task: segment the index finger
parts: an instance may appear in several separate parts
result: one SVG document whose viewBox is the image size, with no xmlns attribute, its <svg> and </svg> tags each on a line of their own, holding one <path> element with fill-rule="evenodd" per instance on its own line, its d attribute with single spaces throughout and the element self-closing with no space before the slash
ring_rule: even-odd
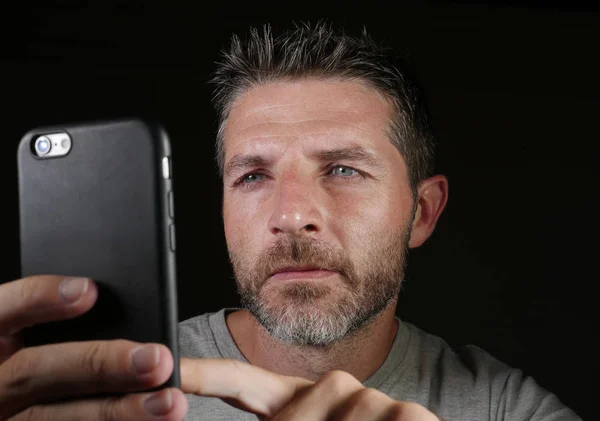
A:
<svg viewBox="0 0 600 421">
<path fill-rule="evenodd" d="M 235 407 L 258 415 L 270 417 L 278 412 L 299 392 L 311 386 L 315 382 L 299 377 L 280 375 L 240 361 L 231 359 L 198 359 L 182 358 L 180 363 L 182 390 L 186 393 L 191 393 L 202 396 L 220 398 Z"/>
</svg>

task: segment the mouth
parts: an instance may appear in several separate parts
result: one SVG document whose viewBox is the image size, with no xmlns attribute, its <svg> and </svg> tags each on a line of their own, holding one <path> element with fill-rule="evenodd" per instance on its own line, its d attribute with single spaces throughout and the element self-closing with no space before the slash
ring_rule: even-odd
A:
<svg viewBox="0 0 600 421">
<path fill-rule="evenodd" d="M 287 267 L 279 269 L 269 276 L 273 279 L 282 281 L 287 280 L 310 279 L 316 279 L 328 277 L 338 273 L 337 271 L 327 269 L 314 266 L 300 266 L 296 267 Z"/>
</svg>

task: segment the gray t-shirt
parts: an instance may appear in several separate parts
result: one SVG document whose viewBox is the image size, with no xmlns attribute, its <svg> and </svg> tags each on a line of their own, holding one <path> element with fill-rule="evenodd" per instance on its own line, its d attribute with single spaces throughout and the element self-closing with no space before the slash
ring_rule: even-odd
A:
<svg viewBox="0 0 600 421">
<path fill-rule="evenodd" d="M 506 365 L 476 346 L 468 346 L 458 351 L 453 350 L 444 340 L 425 332 L 406 322 L 400 321 L 399 329 L 389 354 L 382 366 L 362 384 L 368 387 L 376 388 L 396 400 L 417 402 L 448 421 L 582 421 L 573 411 L 563 405 L 556 396 L 539 386 L 532 378 L 523 376 L 522 372 Z M 214 313 L 203 314 L 180 323 L 180 351 L 182 357 L 199 358 L 228 358 L 248 362 L 235 344 L 226 324 L 226 314 L 237 309 L 227 308 Z M 189 409 L 186 421 L 214 420 L 257 421 L 257 417 L 229 405 L 217 398 L 188 395 Z"/>
</svg>

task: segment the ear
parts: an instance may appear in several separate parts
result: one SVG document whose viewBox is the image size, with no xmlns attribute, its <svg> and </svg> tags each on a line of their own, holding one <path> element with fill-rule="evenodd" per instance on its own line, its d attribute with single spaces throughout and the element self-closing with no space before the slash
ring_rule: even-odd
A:
<svg viewBox="0 0 600 421">
<path fill-rule="evenodd" d="M 437 222 L 448 200 L 448 181 L 446 177 L 442 175 L 437 175 L 422 182 L 418 188 L 417 207 L 412 225 L 409 247 L 414 248 L 421 246 L 430 236 L 433 232 Z"/>
</svg>

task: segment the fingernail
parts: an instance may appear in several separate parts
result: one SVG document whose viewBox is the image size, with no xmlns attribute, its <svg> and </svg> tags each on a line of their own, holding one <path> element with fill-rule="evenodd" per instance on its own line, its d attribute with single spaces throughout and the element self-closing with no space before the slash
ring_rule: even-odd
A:
<svg viewBox="0 0 600 421">
<path fill-rule="evenodd" d="M 145 374 L 150 372 L 154 370 L 158 364 L 159 360 L 159 350 L 157 346 L 151 345 L 147 345 L 139 348 L 134 351 L 132 359 L 133 366 L 135 370 L 138 374 Z"/>
<path fill-rule="evenodd" d="M 167 389 L 150 396 L 144 403 L 145 409 L 151 414 L 157 416 L 164 415 L 170 411 L 172 407 L 173 403 L 171 391 Z"/>
<path fill-rule="evenodd" d="M 86 293 L 89 286 L 89 282 L 87 278 L 69 278 L 62 281 L 59 287 L 59 291 L 65 301 L 70 302 L 75 302 L 80 298 Z"/>
</svg>

